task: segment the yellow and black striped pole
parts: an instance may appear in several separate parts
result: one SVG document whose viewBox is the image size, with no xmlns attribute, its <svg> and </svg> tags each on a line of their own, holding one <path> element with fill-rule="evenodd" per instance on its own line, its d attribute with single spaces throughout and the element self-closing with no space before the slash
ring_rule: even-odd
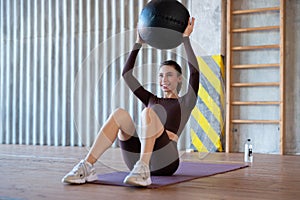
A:
<svg viewBox="0 0 300 200">
<path fill-rule="evenodd" d="M 221 140 L 224 134 L 224 112 L 225 107 L 224 92 L 224 67 L 222 57 L 221 55 L 217 55 L 213 56 L 202 56 L 197 58 L 199 64 L 200 72 L 200 80 L 199 85 L 198 100 L 196 105 L 192 112 L 191 123 L 191 128 L 190 132 L 191 136 L 192 149 L 196 150 L 200 152 L 210 152 L 223 151 L 222 144 Z"/>
</svg>

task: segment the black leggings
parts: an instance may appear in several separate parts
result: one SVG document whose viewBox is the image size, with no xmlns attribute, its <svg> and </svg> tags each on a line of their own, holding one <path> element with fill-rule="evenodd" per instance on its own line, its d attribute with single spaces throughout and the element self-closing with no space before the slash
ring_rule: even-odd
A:
<svg viewBox="0 0 300 200">
<path fill-rule="evenodd" d="M 177 142 L 170 140 L 165 130 L 161 136 L 156 139 L 152 155 L 150 161 L 149 168 L 150 166 L 151 175 L 162 176 L 168 176 L 174 174 L 178 168 L 179 164 L 179 156 L 177 148 Z M 126 141 L 119 141 L 120 146 L 122 151 L 123 158 L 128 168 L 132 170 L 135 164 L 140 158 L 141 144 L 137 134 Z"/>
</svg>

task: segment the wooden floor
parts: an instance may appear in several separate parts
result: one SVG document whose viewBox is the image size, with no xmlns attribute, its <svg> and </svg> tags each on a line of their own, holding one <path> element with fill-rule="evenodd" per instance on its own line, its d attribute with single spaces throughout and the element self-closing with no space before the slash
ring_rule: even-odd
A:
<svg viewBox="0 0 300 200">
<path fill-rule="evenodd" d="M 145 200 L 150 199 L 184 199 L 188 200 L 213 199 L 273 199 L 300 199 L 300 156 L 287 156 L 255 154 L 253 166 L 239 170 L 213 176 L 155 189 L 147 189 L 90 184 L 86 184 L 78 186 L 63 184 L 60 182 L 62 177 L 87 153 L 87 149 L 80 147 L 52 147 L 30 146 L 8 145 L 0 145 L 0 165 L 1 169 L 0 184 L 0 200 L 7 200 L 26 199 L 30 200 L 43 199 L 119 199 L 141 199 Z M 202 162 L 220 162 L 224 163 L 239 162 L 243 162 L 243 154 L 237 153 L 228 154 L 224 153 L 211 153 L 207 154 L 206 153 L 182 153 L 181 159 Z M 122 159 L 120 155 L 119 149 L 110 149 L 96 164 L 96 168 L 98 173 L 108 172 L 125 169 Z"/>
</svg>

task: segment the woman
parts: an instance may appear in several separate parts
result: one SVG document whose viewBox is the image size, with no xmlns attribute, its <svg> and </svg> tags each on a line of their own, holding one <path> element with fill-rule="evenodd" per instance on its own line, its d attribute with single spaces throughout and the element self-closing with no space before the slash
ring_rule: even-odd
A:
<svg viewBox="0 0 300 200">
<path fill-rule="evenodd" d="M 179 157 L 177 147 L 177 141 L 196 103 L 199 84 L 199 74 L 197 61 L 190 43 L 189 37 L 193 30 L 195 18 L 191 18 L 183 34 L 183 43 L 187 54 L 190 73 L 188 93 L 181 97 L 178 96 L 182 82 L 182 71 L 180 66 L 174 61 L 166 61 L 162 63 L 159 72 L 159 81 L 164 97 L 160 98 L 145 89 L 137 80 L 132 73 L 137 55 L 142 46 L 143 42 L 138 34 L 136 42 L 126 62 L 122 75 L 130 89 L 142 102 L 146 107 L 142 113 L 142 132 L 138 135 L 132 119 L 128 112 L 122 109 L 118 109 L 113 112 L 101 129 L 93 145 L 85 159 L 81 161 L 62 179 L 62 182 L 79 184 L 92 181 L 96 179 L 96 173 L 93 165 L 100 157 L 112 144 L 118 136 L 124 161 L 131 171 L 128 176 L 124 179 L 124 183 L 136 186 L 146 186 L 151 184 L 151 175 L 172 175 L 177 169 L 179 165 Z"/>
</svg>

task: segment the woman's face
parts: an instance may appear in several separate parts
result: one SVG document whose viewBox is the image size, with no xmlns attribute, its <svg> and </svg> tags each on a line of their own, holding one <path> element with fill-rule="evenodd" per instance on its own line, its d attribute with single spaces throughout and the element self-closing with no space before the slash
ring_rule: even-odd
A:
<svg viewBox="0 0 300 200">
<path fill-rule="evenodd" d="M 160 67 L 159 74 L 159 81 L 161 89 L 166 93 L 172 93 L 177 94 L 177 86 L 182 80 L 182 76 L 177 72 L 173 66 L 169 65 L 164 65 Z"/>
</svg>

